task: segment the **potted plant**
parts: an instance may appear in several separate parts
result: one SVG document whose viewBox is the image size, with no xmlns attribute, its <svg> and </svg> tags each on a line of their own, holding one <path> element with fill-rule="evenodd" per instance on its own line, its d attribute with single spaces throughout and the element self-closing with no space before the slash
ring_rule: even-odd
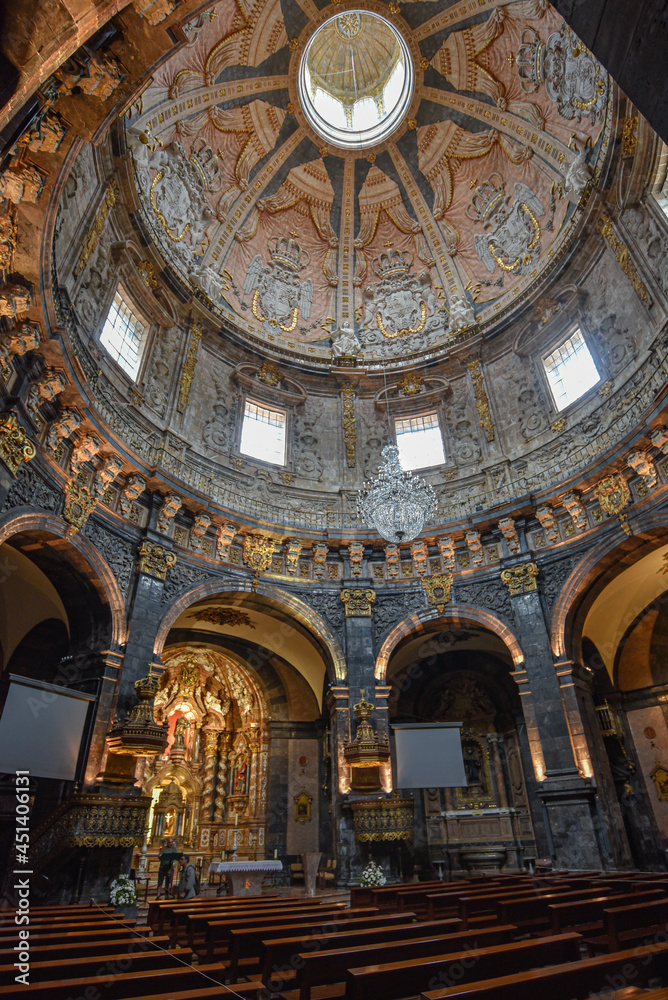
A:
<svg viewBox="0 0 668 1000">
<path fill-rule="evenodd" d="M 374 888 L 384 886 L 387 880 L 381 868 L 372 861 L 369 861 L 362 873 L 359 886 L 369 888 Z"/>
<path fill-rule="evenodd" d="M 121 875 L 111 883 L 110 890 L 110 901 L 117 909 L 121 910 L 125 919 L 136 919 L 138 911 L 136 888 L 134 880 L 128 875 Z"/>
</svg>

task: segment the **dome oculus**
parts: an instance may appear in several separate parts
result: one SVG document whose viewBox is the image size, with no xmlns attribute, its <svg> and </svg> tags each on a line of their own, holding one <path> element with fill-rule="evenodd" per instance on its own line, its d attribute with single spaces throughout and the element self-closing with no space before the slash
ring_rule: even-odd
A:
<svg viewBox="0 0 668 1000">
<path fill-rule="evenodd" d="M 397 126 L 405 114 L 413 94 L 414 78 L 412 61 L 405 41 L 392 25 L 380 16 L 366 11 L 352 10 L 330 18 L 315 33 L 308 44 L 302 57 L 299 74 L 299 93 L 301 105 L 310 124 L 320 136 L 338 146 L 358 149 L 372 145 L 386 138 Z"/>
</svg>

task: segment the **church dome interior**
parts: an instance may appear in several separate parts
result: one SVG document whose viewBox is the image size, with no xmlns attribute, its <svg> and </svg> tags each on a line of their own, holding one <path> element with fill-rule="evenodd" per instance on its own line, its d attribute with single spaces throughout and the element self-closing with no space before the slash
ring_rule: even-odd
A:
<svg viewBox="0 0 668 1000">
<path fill-rule="evenodd" d="M 282 860 L 285 881 L 302 852 L 319 851 L 336 865 L 340 885 L 357 884 L 371 851 L 392 877 L 436 870 L 465 873 L 466 852 L 492 851 L 513 872 L 544 856 L 560 868 L 664 870 L 668 838 L 668 746 L 664 624 L 668 566 L 668 202 L 666 145 L 600 61 L 549 0 L 426 0 L 420 3 L 340 0 L 147 0 L 89 5 L 74 28 L 63 0 L 49 0 L 52 30 L 36 0 L 9 0 L 20 26 L 0 44 L 9 86 L 0 110 L 0 708 L 20 691 L 62 689 L 86 704 L 71 769 L 34 771 L 31 788 L 40 870 L 58 865 L 50 891 L 66 902 L 102 890 L 122 864 L 155 874 L 161 839 L 172 835 L 206 866 L 229 855 Z M 373 739 L 395 750 L 393 725 L 459 725 L 467 787 L 397 788 L 394 755 L 365 768 L 346 763 L 369 701 Z M 407 797 L 411 799 L 411 838 L 386 827 Z M 0 781 L 12 785 L 1 754 L 9 746 L 8 713 L 0 715 Z M 94 828 L 102 800 L 110 829 Z"/>
</svg>

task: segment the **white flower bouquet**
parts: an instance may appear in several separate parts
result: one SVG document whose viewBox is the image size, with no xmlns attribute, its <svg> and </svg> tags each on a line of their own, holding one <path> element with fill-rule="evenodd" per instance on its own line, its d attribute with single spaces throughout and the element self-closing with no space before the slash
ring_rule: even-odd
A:
<svg viewBox="0 0 668 1000">
<path fill-rule="evenodd" d="M 133 906 L 137 905 L 137 899 L 135 883 L 128 875 L 120 875 L 117 879 L 112 882 L 110 888 L 110 902 L 115 906 Z"/>
<path fill-rule="evenodd" d="M 361 876 L 360 886 L 365 887 L 380 887 L 385 885 L 387 880 L 381 868 L 373 862 L 369 861 Z"/>
</svg>

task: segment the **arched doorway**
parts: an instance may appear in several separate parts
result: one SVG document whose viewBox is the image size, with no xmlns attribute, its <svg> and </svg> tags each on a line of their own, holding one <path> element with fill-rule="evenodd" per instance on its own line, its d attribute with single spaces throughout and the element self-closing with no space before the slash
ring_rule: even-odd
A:
<svg viewBox="0 0 668 1000">
<path fill-rule="evenodd" d="M 429 867 L 453 875 L 482 869 L 520 870 L 537 855 L 529 787 L 534 780 L 518 688 L 512 676 L 513 657 L 508 646 L 497 634 L 473 621 L 453 614 L 453 618 L 426 622 L 421 632 L 407 632 L 389 656 L 386 680 L 391 689 L 389 704 L 391 722 L 462 722 L 462 750 L 468 786 L 459 788 L 430 788 L 415 792 L 415 860 L 422 868 Z M 402 869 L 412 860 L 404 856 Z"/>
</svg>

